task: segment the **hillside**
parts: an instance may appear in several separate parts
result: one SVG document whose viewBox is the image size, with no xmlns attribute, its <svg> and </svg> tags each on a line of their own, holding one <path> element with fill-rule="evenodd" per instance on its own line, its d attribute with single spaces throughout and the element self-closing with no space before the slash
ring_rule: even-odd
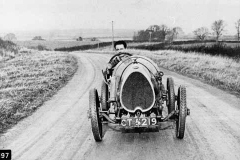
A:
<svg viewBox="0 0 240 160">
<path fill-rule="evenodd" d="M 48 40 L 74 40 L 78 37 L 80 36 L 84 38 L 97 37 L 104 38 L 108 38 L 112 36 L 112 32 L 111 29 L 71 29 L 67 30 L 48 30 L 28 31 L 17 31 L 13 34 L 15 34 L 17 38 L 17 40 L 23 41 L 24 40 L 32 40 L 33 37 L 37 36 L 41 36 L 43 39 Z M 132 38 L 135 30 L 131 29 L 114 29 L 114 36 L 117 37 L 125 37 Z M 1 35 L 2 37 L 8 33 L 0 33 L 0 37 Z"/>
</svg>

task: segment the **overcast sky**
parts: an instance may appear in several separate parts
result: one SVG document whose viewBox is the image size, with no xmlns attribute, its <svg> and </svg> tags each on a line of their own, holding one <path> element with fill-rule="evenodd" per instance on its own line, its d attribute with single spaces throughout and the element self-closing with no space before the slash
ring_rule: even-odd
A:
<svg viewBox="0 0 240 160">
<path fill-rule="evenodd" d="M 158 24 L 165 24 L 171 27 L 178 26 L 182 27 L 183 31 L 186 33 L 192 32 L 196 28 L 204 26 L 210 28 L 213 21 L 220 19 L 224 20 L 227 24 L 226 29 L 228 34 L 235 34 L 235 29 L 234 24 L 240 17 L 240 0 L 0 0 L 0 32 L 9 32 L 31 30 L 65 29 L 91 28 L 95 29 L 102 28 L 111 28 L 111 21 L 114 21 L 114 27 L 120 29 L 146 29 L 149 25 Z"/>
</svg>

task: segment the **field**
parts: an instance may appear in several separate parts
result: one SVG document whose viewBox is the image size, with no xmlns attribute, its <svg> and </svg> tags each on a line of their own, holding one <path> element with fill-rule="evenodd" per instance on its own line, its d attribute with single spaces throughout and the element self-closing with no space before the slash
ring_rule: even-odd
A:
<svg viewBox="0 0 240 160">
<path fill-rule="evenodd" d="M 132 43 L 128 43 L 128 47 L 131 47 L 129 48 L 134 47 L 141 45 L 145 46 L 152 45 L 160 44 L 162 42 L 130 42 Z"/>
<path fill-rule="evenodd" d="M 132 50 L 128 52 L 142 55 L 147 56 L 154 60 L 158 65 L 167 69 L 192 77 L 199 79 L 205 82 L 238 95 L 240 95 L 240 65 L 235 59 L 218 56 L 214 56 L 198 53 L 191 52 L 185 53 L 185 52 L 169 50 L 157 51 Z"/>
<path fill-rule="evenodd" d="M 184 41 L 173 41 L 171 45 L 174 46 L 188 47 L 195 46 L 211 46 L 215 44 L 216 44 L 216 42 L 212 40 L 209 40 L 205 42 L 201 42 L 194 40 L 186 40 Z M 136 42 L 132 41 L 132 42 L 128 44 L 128 47 L 133 48 L 131 47 L 142 46 L 152 46 L 161 44 L 165 44 L 162 42 Z M 219 43 L 229 47 L 236 47 L 240 46 L 240 42 L 234 41 L 219 41 Z M 170 45 L 166 43 L 165 45 Z"/>
<path fill-rule="evenodd" d="M 185 47 L 200 46 L 202 45 L 207 46 L 211 46 L 215 44 L 215 42 L 209 42 L 207 43 L 198 43 L 190 44 L 186 44 L 174 45 L 177 46 Z M 223 43 L 224 45 L 228 47 L 232 47 L 232 48 L 240 46 L 240 43 L 233 43 L 225 42 L 227 43 Z"/>
<path fill-rule="evenodd" d="M 235 58 L 240 59 L 240 43 L 238 43 L 234 41 L 228 41 L 216 43 L 212 41 L 207 41 L 206 43 L 202 43 L 198 41 L 175 41 L 171 44 L 159 42 L 157 43 L 137 43 L 129 44 L 129 48 L 136 49 L 141 49 L 153 51 L 160 50 L 174 50 L 188 52 L 197 52 L 205 54 L 213 55 L 217 55 L 227 57 Z"/>
<path fill-rule="evenodd" d="M 0 103 L 0 131 L 2 132 L 9 128 L 20 120 L 29 115 L 67 83 L 67 82 L 73 75 L 77 69 L 77 62 L 75 58 L 65 53 L 55 52 L 41 52 L 33 51 L 16 55 L 16 57 L 3 63 L 0 63 L 0 80 L 1 84 L 0 89 L 0 94 L 1 98 Z"/>
<path fill-rule="evenodd" d="M 17 45 L 32 49 L 37 49 L 38 46 L 41 45 L 39 46 L 44 46 L 45 48 L 49 50 L 53 50 L 57 48 L 65 48 L 63 47 L 67 48 L 77 46 L 87 45 L 92 44 L 96 44 L 99 42 L 95 41 L 45 41 L 37 40 L 34 40 L 30 41 L 15 41 L 14 43 L 18 44 Z"/>
</svg>

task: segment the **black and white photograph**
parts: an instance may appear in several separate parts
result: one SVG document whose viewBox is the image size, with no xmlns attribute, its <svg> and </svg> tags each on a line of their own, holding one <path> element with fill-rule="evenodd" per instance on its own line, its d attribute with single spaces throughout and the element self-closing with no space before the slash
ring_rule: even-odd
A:
<svg viewBox="0 0 240 160">
<path fill-rule="evenodd" d="M 234 0 L 0 0 L 0 160 L 240 160 L 240 0 Z"/>
</svg>

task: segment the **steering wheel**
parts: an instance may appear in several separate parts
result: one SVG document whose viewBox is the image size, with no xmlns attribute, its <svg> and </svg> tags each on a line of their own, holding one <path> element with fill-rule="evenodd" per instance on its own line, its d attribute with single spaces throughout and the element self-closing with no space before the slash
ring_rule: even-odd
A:
<svg viewBox="0 0 240 160">
<path fill-rule="evenodd" d="M 124 52 L 121 53 L 119 53 L 113 56 L 109 61 L 109 63 L 112 63 L 114 60 L 118 59 L 120 62 L 124 56 L 125 57 L 132 56 L 132 54 Z"/>
</svg>

